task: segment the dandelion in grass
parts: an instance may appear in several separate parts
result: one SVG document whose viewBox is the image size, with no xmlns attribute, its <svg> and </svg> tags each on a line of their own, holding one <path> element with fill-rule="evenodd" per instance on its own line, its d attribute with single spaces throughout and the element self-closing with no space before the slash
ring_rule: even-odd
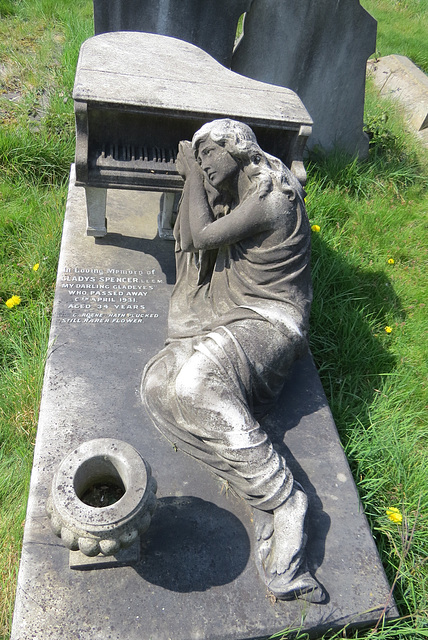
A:
<svg viewBox="0 0 428 640">
<path fill-rule="evenodd" d="M 7 300 L 6 301 L 5 303 L 8 308 L 11 309 L 21 303 L 21 299 L 19 296 L 15 295 L 12 296 L 12 297 Z"/>
<path fill-rule="evenodd" d="M 316 233 L 319 233 L 320 231 L 321 230 L 319 225 L 315 224 L 311 226 L 311 230 Z"/>
<path fill-rule="evenodd" d="M 393 330 L 392 327 L 388 326 L 385 327 L 385 331 L 387 334 L 391 334 Z"/>
<path fill-rule="evenodd" d="M 34 263 L 33 269 L 32 267 L 33 271 L 37 271 L 38 270 L 40 265 L 38 264 L 40 263 L 36 263 L 35 265 Z"/>
<path fill-rule="evenodd" d="M 386 509 L 386 514 L 389 520 L 393 522 L 393 523 L 400 524 L 402 523 L 403 517 L 401 513 L 398 508 L 394 507 L 390 507 Z"/>
<path fill-rule="evenodd" d="M 393 265 L 395 264 L 395 260 L 393 258 L 389 258 L 387 261 L 387 262 L 389 265 Z"/>
</svg>

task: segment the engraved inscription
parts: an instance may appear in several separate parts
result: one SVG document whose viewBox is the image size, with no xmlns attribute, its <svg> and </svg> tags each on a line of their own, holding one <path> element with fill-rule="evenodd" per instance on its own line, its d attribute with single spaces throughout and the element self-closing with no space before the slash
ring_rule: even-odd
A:
<svg viewBox="0 0 428 640">
<path fill-rule="evenodd" d="M 59 323 L 77 323 L 84 324 L 103 323 L 118 324 L 141 323 L 158 318 L 159 314 L 154 307 L 153 302 L 157 287 L 165 283 L 164 276 L 155 269 L 140 270 L 104 268 L 65 267 L 60 276 L 60 287 L 62 292 L 61 299 L 62 303 L 59 312 Z"/>
</svg>

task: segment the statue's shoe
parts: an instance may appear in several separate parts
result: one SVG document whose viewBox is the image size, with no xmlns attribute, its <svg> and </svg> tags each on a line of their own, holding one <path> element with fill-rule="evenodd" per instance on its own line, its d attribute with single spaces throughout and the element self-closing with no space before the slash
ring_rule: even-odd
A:
<svg viewBox="0 0 428 640">
<path fill-rule="evenodd" d="M 290 600 L 298 598 L 306 600 L 312 603 L 320 604 L 326 601 L 327 595 L 321 584 L 307 571 L 288 581 L 285 575 L 278 575 L 271 580 L 268 585 L 269 589 L 276 598 L 283 600 Z"/>
</svg>

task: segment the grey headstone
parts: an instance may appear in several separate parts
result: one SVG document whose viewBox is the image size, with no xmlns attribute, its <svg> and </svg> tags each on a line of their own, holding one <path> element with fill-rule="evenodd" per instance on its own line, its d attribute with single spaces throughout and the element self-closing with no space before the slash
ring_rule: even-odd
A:
<svg viewBox="0 0 428 640">
<path fill-rule="evenodd" d="M 256 79 L 290 88 L 296 92 L 307 108 L 314 122 L 312 135 L 308 144 L 310 148 L 319 145 L 328 151 L 336 145 L 348 153 L 363 156 L 368 154 L 368 138 L 363 132 L 363 117 L 366 61 L 369 55 L 374 52 L 376 39 L 376 22 L 360 5 L 359 0 L 302 0 L 298 2 L 291 0 L 254 0 L 244 22 L 244 34 L 233 56 L 232 69 L 237 72 Z"/>
<path fill-rule="evenodd" d="M 207 52 L 225 66 L 230 67 L 237 26 L 239 18 L 250 6 L 252 0 L 94 0 L 94 18 L 95 34 L 116 31 L 141 31 L 174 37 L 194 44 Z"/>
<path fill-rule="evenodd" d="M 397 100 L 403 107 L 406 119 L 411 130 L 415 131 L 422 142 L 428 147 L 428 76 L 408 58 L 404 56 L 394 54 L 369 61 L 367 66 L 368 74 L 373 80 L 378 89 L 380 94 Z"/>
<path fill-rule="evenodd" d="M 75 638 L 122 640 L 247 640 L 267 636 L 292 627 L 319 633 L 328 628 L 374 623 L 388 600 L 389 589 L 324 393 L 310 357 L 298 363 L 277 409 L 265 424 L 277 446 L 285 453 L 295 476 L 308 492 L 310 538 L 308 549 L 310 567 L 329 593 L 329 601 L 321 606 L 300 601 L 272 602 L 257 572 L 253 554 L 251 514 L 245 502 L 233 495 L 223 483 L 195 460 L 178 451 L 157 432 L 144 410 L 138 393 L 143 366 L 161 347 L 165 337 L 169 296 L 175 279 L 173 245 L 156 237 L 160 195 L 117 190 L 108 192 L 107 206 L 111 222 L 109 235 L 101 241 L 85 236 L 85 190 L 75 186 L 72 178 L 68 198 L 51 331 L 19 576 L 12 640 L 61 640 Z M 117 438 L 134 446 L 150 465 L 158 483 L 158 507 L 142 545 L 140 562 L 126 566 L 78 570 L 69 569 L 69 551 L 51 531 L 45 505 L 53 475 L 62 459 L 82 442 L 100 437 Z M 387 616 L 398 615 L 392 602 Z"/>
</svg>

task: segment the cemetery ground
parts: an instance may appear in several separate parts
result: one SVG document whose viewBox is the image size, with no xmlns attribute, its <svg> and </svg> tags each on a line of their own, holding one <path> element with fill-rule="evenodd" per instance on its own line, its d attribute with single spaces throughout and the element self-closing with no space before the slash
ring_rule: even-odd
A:
<svg viewBox="0 0 428 640">
<path fill-rule="evenodd" d="M 361 632 L 346 630 L 337 637 L 382 638 L 428 638 L 428 516 L 427 333 L 427 267 L 428 155 L 404 128 L 403 119 L 396 106 L 378 98 L 375 88 L 368 86 L 365 122 L 371 140 L 369 160 L 358 163 L 334 154 L 327 159 L 315 152 L 308 161 L 307 207 L 313 230 L 312 270 L 315 290 L 311 327 L 311 347 L 360 495 L 402 618 L 386 626 L 381 618 L 375 628 Z M 71 93 L 80 42 L 93 34 L 91 0 L 0 0 L 0 499 L 0 639 L 9 638 L 29 480 L 46 353 L 69 169 L 74 153 L 74 120 Z M 379 20 L 378 55 L 405 54 L 428 73 L 428 54 L 425 39 L 428 10 L 426 1 L 368 0 L 362 4 Z"/>
</svg>

